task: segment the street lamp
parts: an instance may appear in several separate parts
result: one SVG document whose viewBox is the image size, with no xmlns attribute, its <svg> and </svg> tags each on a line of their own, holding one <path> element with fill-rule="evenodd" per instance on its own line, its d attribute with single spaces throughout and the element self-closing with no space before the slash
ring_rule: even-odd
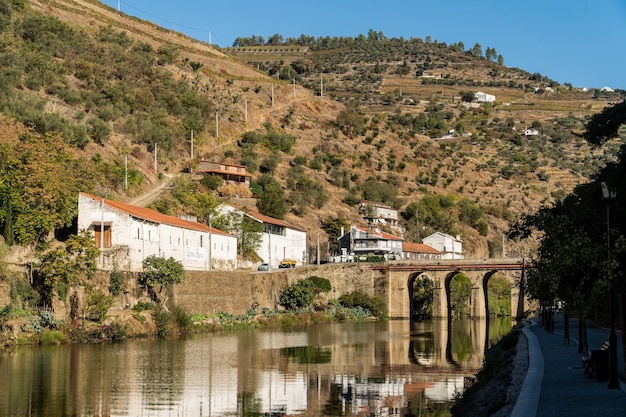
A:
<svg viewBox="0 0 626 417">
<path fill-rule="evenodd" d="M 619 384 L 617 370 L 617 349 L 616 324 L 614 306 L 614 290 L 613 275 L 610 269 L 611 254 L 610 243 L 610 206 L 611 202 L 616 196 L 616 192 L 610 190 L 605 182 L 601 182 L 602 194 L 603 198 L 607 203 L 606 207 L 607 215 L 606 223 L 607 225 L 607 263 L 610 282 L 609 283 L 609 308 L 610 324 L 609 347 L 609 370 L 608 389 L 619 389 Z"/>
</svg>

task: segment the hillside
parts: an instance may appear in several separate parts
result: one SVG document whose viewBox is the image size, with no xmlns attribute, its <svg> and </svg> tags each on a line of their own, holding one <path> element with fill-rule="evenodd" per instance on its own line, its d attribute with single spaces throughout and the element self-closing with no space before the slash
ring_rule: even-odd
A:
<svg viewBox="0 0 626 417">
<path fill-rule="evenodd" d="M 501 254 L 503 236 L 512 220 L 566 194 L 576 185 L 586 180 L 615 153 L 610 149 L 591 149 L 581 137 L 586 119 L 612 102 L 621 101 L 621 95 L 558 85 L 545 76 L 505 66 L 460 45 L 447 45 L 434 41 L 387 39 L 381 34 L 356 39 L 306 40 L 306 44 L 254 45 L 223 50 L 120 13 L 94 0 L 43 1 L 0 0 L 7 13 L 0 26 L 3 97 L 2 112 L 40 135 L 58 132 L 84 169 L 82 190 L 128 202 L 181 173 L 151 206 L 167 213 L 199 213 L 219 199 L 252 206 L 257 200 L 245 198 L 239 190 L 220 189 L 217 194 L 185 174 L 202 158 L 246 165 L 253 175 L 255 197 L 262 196 L 269 177 L 278 182 L 284 196 L 286 221 L 309 231 L 312 247 L 323 222 L 333 218 L 363 224 L 356 205 L 362 199 L 380 201 L 398 208 L 406 221 L 408 240 L 436 230 L 462 235 L 468 256 L 484 256 Z M 478 103 L 466 98 L 479 90 L 495 96 L 493 103 Z M 507 253 L 525 256 L 531 248 L 518 248 L 507 242 Z M 540 134 L 525 136 L 522 132 L 531 127 Z M 157 169 L 154 165 L 155 146 L 158 150 Z M 128 173 L 124 172 L 124 158 L 128 159 Z M 6 214 L 0 221 L 6 227 Z"/>
</svg>

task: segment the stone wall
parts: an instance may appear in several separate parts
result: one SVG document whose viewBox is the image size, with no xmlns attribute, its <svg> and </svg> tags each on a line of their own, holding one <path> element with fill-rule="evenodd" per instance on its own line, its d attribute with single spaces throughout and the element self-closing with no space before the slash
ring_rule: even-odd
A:
<svg viewBox="0 0 626 417">
<path fill-rule="evenodd" d="M 328 295 L 329 299 L 338 298 L 343 294 L 356 290 L 360 290 L 371 295 L 379 295 L 375 289 L 380 280 L 380 273 L 358 264 L 333 264 L 335 265 L 309 266 L 300 268 L 279 270 L 271 273 L 244 271 L 223 272 L 187 271 L 184 284 L 174 286 L 171 291 L 170 305 L 178 305 L 182 307 L 189 313 L 197 313 L 212 314 L 224 311 L 234 314 L 245 314 L 252 306 L 257 306 L 259 311 L 264 308 L 273 309 L 278 306 L 278 299 L 283 288 L 287 285 L 310 276 L 317 276 L 328 279 L 334 289 Z"/>
</svg>

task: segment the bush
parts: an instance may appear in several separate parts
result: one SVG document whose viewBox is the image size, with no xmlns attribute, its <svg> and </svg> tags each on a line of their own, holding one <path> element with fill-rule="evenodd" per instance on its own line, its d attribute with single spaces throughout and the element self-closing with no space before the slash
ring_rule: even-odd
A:
<svg viewBox="0 0 626 417">
<path fill-rule="evenodd" d="M 183 333 L 187 331 L 189 327 L 192 323 L 192 319 L 191 315 L 187 314 L 186 310 L 179 306 L 174 306 L 171 311 L 173 320 L 178 326 L 181 333 Z"/>
<path fill-rule="evenodd" d="M 352 308 L 361 307 L 369 311 L 374 316 L 380 318 L 385 317 L 385 303 L 381 297 L 370 296 L 362 291 L 357 290 L 343 295 L 339 298 L 340 304 L 345 307 Z"/>
<path fill-rule="evenodd" d="M 331 292 L 332 286 L 329 280 L 327 279 L 316 276 L 312 276 L 307 278 L 306 277 L 306 281 L 309 281 L 313 287 L 313 288 L 325 293 Z"/>
<path fill-rule="evenodd" d="M 280 296 L 279 303 L 286 308 L 290 310 L 296 310 L 296 309 L 309 307 L 315 298 L 315 293 L 313 285 L 310 281 L 302 280 L 286 286 L 283 290 Z"/>
<path fill-rule="evenodd" d="M 67 339 L 65 335 L 59 331 L 53 330 L 46 330 L 41 333 L 39 341 L 40 345 L 53 345 L 67 343 Z"/>
<path fill-rule="evenodd" d="M 158 337 L 163 337 L 167 335 L 170 323 L 172 318 L 172 314 L 166 310 L 161 304 L 155 304 L 152 308 L 152 315 L 156 328 L 156 332 Z"/>
<path fill-rule="evenodd" d="M 119 271 L 115 270 L 111 272 L 109 279 L 109 291 L 112 295 L 116 296 L 120 294 L 123 289 L 124 279 L 124 274 Z"/>
<path fill-rule="evenodd" d="M 139 302 L 133 306 L 133 311 L 138 312 L 149 310 L 152 308 L 152 304 L 149 302 Z"/>
<path fill-rule="evenodd" d="M 106 317 L 106 315 L 109 309 L 113 304 L 114 298 L 99 291 L 91 291 L 87 299 L 87 312 L 91 318 L 101 323 Z"/>
</svg>

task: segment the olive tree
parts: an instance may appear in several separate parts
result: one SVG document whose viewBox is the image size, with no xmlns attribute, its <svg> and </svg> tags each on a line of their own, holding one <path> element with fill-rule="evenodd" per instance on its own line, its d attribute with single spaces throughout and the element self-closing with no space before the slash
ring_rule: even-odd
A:
<svg viewBox="0 0 626 417">
<path fill-rule="evenodd" d="M 182 263 L 171 257 L 167 259 L 152 255 L 143 260 L 143 271 L 139 278 L 139 283 L 146 288 L 165 308 L 168 297 L 163 292 L 164 287 L 173 284 L 179 284 L 184 282 L 185 272 Z M 158 287 L 158 293 L 155 291 Z"/>
</svg>

